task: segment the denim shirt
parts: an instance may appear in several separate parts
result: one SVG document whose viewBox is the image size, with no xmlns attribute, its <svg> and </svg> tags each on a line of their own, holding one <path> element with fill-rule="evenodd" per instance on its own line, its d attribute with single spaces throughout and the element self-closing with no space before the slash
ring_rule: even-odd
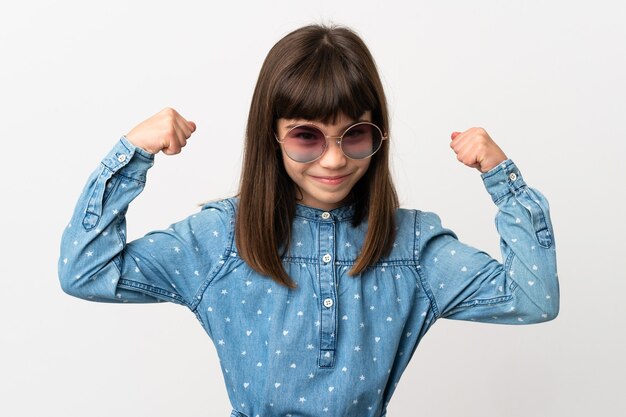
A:
<svg viewBox="0 0 626 417">
<path fill-rule="evenodd" d="M 63 236 L 58 270 L 64 292 L 91 301 L 131 303 L 170 301 L 190 308 L 216 346 L 235 417 L 304 416 L 384 416 L 395 387 L 422 337 L 438 318 L 447 318 L 509 324 L 527 324 L 552 320 L 558 313 L 559 300 L 554 241 L 546 199 L 537 191 L 527 187 L 516 165 L 509 159 L 482 176 L 484 183 L 497 207 L 496 228 L 501 236 L 502 264 L 485 253 L 459 242 L 453 232 L 443 227 L 437 214 L 399 208 L 396 213 L 396 238 L 390 253 L 356 277 L 348 275 L 363 243 L 368 224 L 352 227 L 353 206 L 344 206 L 328 212 L 298 204 L 289 245 L 282 264 L 298 286 L 291 290 L 252 270 L 239 256 L 233 236 L 237 199 L 227 199 L 205 205 L 200 211 L 164 230 L 155 231 L 127 244 L 124 215 L 130 202 L 142 191 L 154 156 L 130 144 L 123 136 L 89 179 Z"/>
</svg>

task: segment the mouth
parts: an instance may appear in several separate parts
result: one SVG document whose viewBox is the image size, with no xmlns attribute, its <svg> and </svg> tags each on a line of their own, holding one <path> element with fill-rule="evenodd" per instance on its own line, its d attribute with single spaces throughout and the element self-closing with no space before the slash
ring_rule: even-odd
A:
<svg viewBox="0 0 626 417">
<path fill-rule="evenodd" d="M 317 176 L 311 175 L 311 179 L 312 178 L 316 181 L 324 184 L 333 185 L 341 184 L 343 182 L 351 175 L 349 174 L 345 174 L 347 175 L 335 176 Z"/>
</svg>

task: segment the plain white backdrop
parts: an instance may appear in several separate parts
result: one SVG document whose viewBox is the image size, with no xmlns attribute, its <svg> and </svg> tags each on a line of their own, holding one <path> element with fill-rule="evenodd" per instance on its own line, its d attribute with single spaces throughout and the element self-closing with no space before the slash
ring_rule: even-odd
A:
<svg viewBox="0 0 626 417">
<path fill-rule="evenodd" d="M 130 239 L 193 214 L 202 201 L 229 196 L 237 192 L 243 134 L 251 95 L 261 63 L 271 46 L 288 32 L 307 23 L 335 23 L 350 26 L 364 38 L 377 61 L 390 103 L 393 170 L 403 206 L 435 211 L 461 239 L 500 258 L 493 220 L 495 209 L 476 172 L 459 164 L 448 146 L 451 131 L 482 125 L 520 167 L 528 183 L 549 197 L 556 234 L 562 301 L 557 321 L 522 328 L 441 320 L 422 341 L 389 406 L 389 416 L 626 416 L 625 312 L 626 272 L 625 250 L 626 54 L 626 7 L 622 1 L 369 1 L 244 1 L 221 2 L 112 0 L 105 2 L 38 0 L 0 4 L 1 249 L 0 254 L 0 415 L 6 416 L 227 416 L 231 411 L 213 344 L 188 310 L 176 305 L 111 305 L 90 303 L 65 296 L 59 287 L 56 270 L 60 236 L 87 177 L 118 138 L 142 120 L 169 105 L 199 125 L 184 153 L 174 157 L 158 156 L 145 191 L 132 205 L 128 217 Z"/>
</svg>

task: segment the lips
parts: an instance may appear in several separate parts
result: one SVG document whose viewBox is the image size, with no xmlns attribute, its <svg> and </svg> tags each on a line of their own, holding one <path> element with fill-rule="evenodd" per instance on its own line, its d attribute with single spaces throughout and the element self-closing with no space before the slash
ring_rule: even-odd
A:
<svg viewBox="0 0 626 417">
<path fill-rule="evenodd" d="M 324 184 L 333 185 L 341 184 L 343 182 L 351 175 L 349 174 L 345 174 L 347 175 L 335 176 L 317 176 L 311 175 L 311 177 L 315 180 Z"/>
</svg>

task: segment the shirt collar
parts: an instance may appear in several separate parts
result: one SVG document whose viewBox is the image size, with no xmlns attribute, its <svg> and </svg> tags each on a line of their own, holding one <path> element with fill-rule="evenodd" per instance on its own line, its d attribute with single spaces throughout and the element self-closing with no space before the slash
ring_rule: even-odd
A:
<svg viewBox="0 0 626 417">
<path fill-rule="evenodd" d="M 307 206 L 300 204 L 296 204 L 296 209 L 295 216 L 315 221 L 338 221 L 349 220 L 354 216 L 355 208 L 353 204 L 344 206 L 328 211 Z M 324 213 L 329 213 L 329 216 Z"/>
</svg>

